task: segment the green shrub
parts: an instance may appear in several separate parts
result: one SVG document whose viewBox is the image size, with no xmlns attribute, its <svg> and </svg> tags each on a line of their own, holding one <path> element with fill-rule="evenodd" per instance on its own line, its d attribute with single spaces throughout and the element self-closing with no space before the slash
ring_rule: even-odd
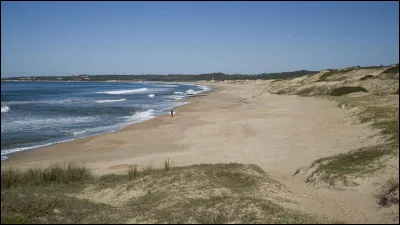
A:
<svg viewBox="0 0 400 225">
<path fill-rule="evenodd" d="M 331 91 L 331 96 L 339 96 L 355 92 L 368 92 L 365 88 L 357 86 L 358 87 L 341 87 L 333 89 L 332 93 Z"/>
</svg>

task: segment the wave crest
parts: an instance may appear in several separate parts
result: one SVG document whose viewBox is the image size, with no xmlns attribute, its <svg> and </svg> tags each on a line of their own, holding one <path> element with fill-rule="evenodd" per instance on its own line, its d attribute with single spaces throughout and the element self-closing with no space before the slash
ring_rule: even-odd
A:
<svg viewBox="0 0 400 225">
<path fill-rule="evenodd" d="M 128 121 L 141 122 L 154 118 L 155 116 L 154 114 L 155 110 L 151 109 L 144 111 L 135 112 L 132 116 L 128 117 L 127 118 Z"/>
<path fill-rule="evenodd" d="M 127 99 L 118 99 L 114 100 L 96 100 L 95 102 L 99 103 L 103 103 L 118 102 L 124 101 Z"/>
<path fill-rule="evenodd" d="M 4 113 L 9 111 L 11 109 L 7 106 L 1 106 L 1 113 Z"/>
<path fill-rule="evenodd" d="M 73 134 L 72 132 L 73 136 L 75 136 L 86 133 L 87 132 L 89 131 L 86 129 L 85 130 L 73 132 Z"/>
<path fill-rule="evenodd" d="M 123 94 L 140 93 L 145 92 L 149 89 L 147 88 L 139 88 L 137 89 L 124 90 L 112 91 L 96 92 L 94 93 L 101 94 L 115 94 L 113 95 Z"/>
</svg>

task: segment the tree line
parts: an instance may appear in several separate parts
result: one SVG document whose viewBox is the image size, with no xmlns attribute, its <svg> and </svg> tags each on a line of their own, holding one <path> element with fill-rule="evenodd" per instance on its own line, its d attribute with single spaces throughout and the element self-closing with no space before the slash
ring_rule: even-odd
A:
<svg viewBox="0 0 400 225">
<path fill-rule="evenodd" d="M 231 80 L 253 80 L 260 79 L 264 80 L 273 79 L 289 79 L 306 75 L 310 75 L 318 73 L 319 71 L 300 70 L 300 71 L 287 72 L 275 73 L 264 73 L 256 75 L 238 74 L 211 73 L 200 74 L 194 75 L 176 74 L 162 75 L 114 75 L 85 75 L 63 76 L 42 76 L 20 77 L 16 77 L 2 78 L 2 80 L 18 80 L 41 81 L 107 81 L 111 80 L 126 81 L 161 81 L 170 82 L 189 81 L 212 80 L 218 81 Z"/>
</svg>

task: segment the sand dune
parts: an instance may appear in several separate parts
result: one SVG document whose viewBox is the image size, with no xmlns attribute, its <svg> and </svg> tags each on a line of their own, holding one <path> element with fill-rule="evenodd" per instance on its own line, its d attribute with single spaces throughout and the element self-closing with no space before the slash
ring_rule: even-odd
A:
<svg viewBox="0 0 400 225">
<path fill-rule="evenodd" d="M 178 108 L 176 116 L 163 115 L 151 120 L 129 126 L 117 132 L 78 140 L 31 151 L 17 153 L 8 160 L 3 162 L 3 166 L 39 167 L 63 161 L 83 163 L 92 168 L 95 174 L 119 173 L 125 172 L 128 167 L 132 165 L 161 167 L 166 159 L 172 159 L 175 166 L 205 163 L 224 163 L 232 162 L 256 164 L 295 193 L 303 210 L 347 222 L 385 222 L 369 192 L 357 193 L 324 189 L 308 186 L 299 178 L 293 178 L 292 175 L 297 168 L 308 165 L 316 159 L 347 151 L 376 143 L 380 139 L 366 138 L 377 133 L 366 125 L 355 124 L 350 111 L 339 108 L 334 102 L 321 99 L 273 95 L 265 91 L 266 82 L 253 81 L 240 84 L 224 83 L 212 84 L 217 90 L 204 96 L 189 99 L 191 103 Z"/>
</svg>

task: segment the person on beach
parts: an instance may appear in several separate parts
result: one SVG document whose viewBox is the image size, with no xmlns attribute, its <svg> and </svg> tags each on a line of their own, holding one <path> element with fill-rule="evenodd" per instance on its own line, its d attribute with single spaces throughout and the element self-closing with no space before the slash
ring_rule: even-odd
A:
<svg viewBox="0 0 400 225">
<path fill-rule="evenodd" d="M 170 113 L 171 113 L 171 117 L 173 117 L 173 108 Z"/>
</svg>

